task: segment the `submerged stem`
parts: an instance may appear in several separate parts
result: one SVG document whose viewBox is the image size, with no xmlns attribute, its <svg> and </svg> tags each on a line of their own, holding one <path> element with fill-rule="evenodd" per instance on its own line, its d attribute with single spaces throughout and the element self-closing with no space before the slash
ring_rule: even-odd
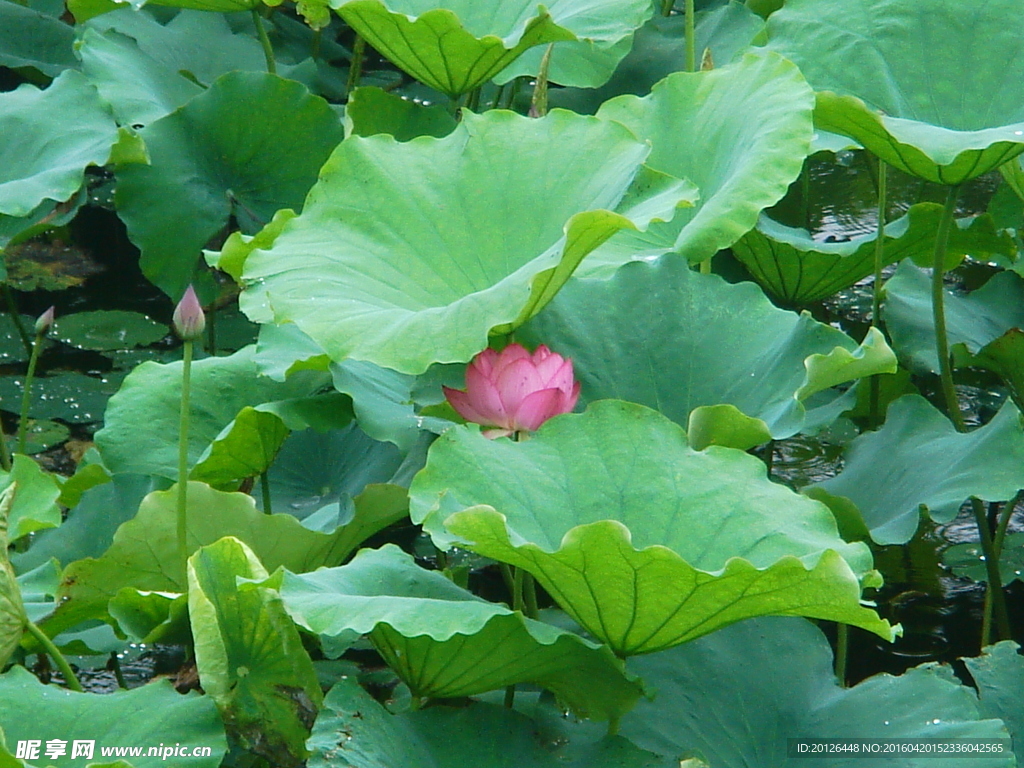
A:
<svg viewBox="0 0 1024 768">
<path fill-rule="evenodd" d="M 886 163 L 879 159 L 877 174 L 878 223 L 874 254 L 874 272 L 871 326 L 881 330 L 881 317 L 882 276 L 884 257 L 884 245 L 887 203 L 887 182 Z M 873 428 L 881 425 L 880 402 L 880 375 L 876 374 L 870 378 L 869 423 Z"/>
<path fill-rule="evenodd" d="M 958 431 L 966 432 L 966 424 L 958 402 L 953 380 L 944 312 L 944 296 L 943 279 L 945 272 L 945 261 L 949 236 L 954 217 L 960 185 L 952 185 L 948 190 L 945 206 L 936 237 L 933 259 L 932 292 L 932 302 L 934 329 L 940 369 L 941 386 L 949 414 Z"/>
<path fill-rule="evenodd" d="M 31 620 L 26 619 L 25 628 L 37 641 L 51 657 L 61 672 L 69 689 L 79 692 L 84 692 L 80 683 L 63 654 L 46 634 Z"/>
<path fill-rule="evenodd" d="M 253 8 L 251 12 L 252 17 L 263 52 L 265 57 L 267 70 L 269 74 L 276 74 L 276 64 L 272 46 L 267 33 L 262 17 L 257 9 Z"/>
<path fill-rule="evenodd" d="M 187 591 L 187 561 L 188 557 L 187 536 L 187 496 L 188 474 L 188 439 L 190 410 L 189 406 L 190 392 L 190 374 L 193 352 L 193 342 L 186 339 L 183 343 L 183 360 L 181 402 L 179 424 L 177 523 L 178 560 L 180 564 L 182 577 L 181 587 L 183 592 Z"/>
</svg>

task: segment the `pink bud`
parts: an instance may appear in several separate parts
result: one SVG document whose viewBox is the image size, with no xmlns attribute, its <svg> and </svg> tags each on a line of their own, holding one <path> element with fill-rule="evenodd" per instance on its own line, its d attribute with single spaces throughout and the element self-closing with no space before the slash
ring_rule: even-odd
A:
<svg viewBox="0 0 1024 768">
<path fill-rule="evenodd" d="M 580 384 L 575 381 L 571 359 L 564 358 L 542 345 L 532 354 L 519 344 L 510 344 L 499 353 L 489 348 L 477 355 L 466 369 L 466 391 L 444 387 L 445 395 L 455 410 L 468 421 L 497 428 L 483 432 L 488 437 L 506 436 L 518 431 L 534 431 L 553 416 L 572 411 L 579 397 Z"/>
<path fill-rule="evenodd" d="M 34 329 L 37 336 L 45 336 L 49 331 L 54 323 L 55 315 L 55 307 L 52 306 L 39 316 L 35 323 Z"/>
<path fill-rule="evenodd" d="M 202 307 L 192 286 L 189 285 L 183 297 L 176 307 L 173 314 L 173 327 L 180 338 L 186 341 L 193 341 L 201 336 L 205 328 L 205 317 Z"/>
</svg>

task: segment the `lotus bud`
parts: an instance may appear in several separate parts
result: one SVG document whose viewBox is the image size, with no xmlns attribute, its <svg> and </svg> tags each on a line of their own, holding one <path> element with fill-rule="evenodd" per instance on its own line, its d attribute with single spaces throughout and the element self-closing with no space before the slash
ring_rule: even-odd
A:
<svg viewBox="0 0 1024 768">
<path fill-rule="evenodd" d="M 34 328 L 36 336 L 44 336 L 49 332 L 53 325 L 55 317 L 55 307 L 53 305 L 37 318 Z"/>
<path fill-rule="evenodd" d="M 202 307 L 192 286 L 189 285 L 183 297 L 174 310 L 172 323 L 175 331 L 182 340 L 193 341 L 201 336 L 205 328 L 205 317 Z"/>
<path fill-rule="evenodd" d="M 519 344 L 509 344 L 500 353 L 488 348 L 475 357 L 466 370 L 466 387 L 464 391 L 444 387 L 445 395 L 452 406 L 465 420 L 493 428 L 484 431 L 485 437 L 494 438 L 524 431 L 534 431 L 550 418 L 573 410 L 579 397 L 580 384 L 575 381 L 572 361 L 553 352 L 542 344 L 532 354 Z"/>
</svg>

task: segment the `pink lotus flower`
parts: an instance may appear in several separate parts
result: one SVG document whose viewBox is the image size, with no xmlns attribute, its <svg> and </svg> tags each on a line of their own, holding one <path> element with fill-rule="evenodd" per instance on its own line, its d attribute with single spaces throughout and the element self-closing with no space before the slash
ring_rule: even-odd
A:
<svg viewBox="0 0 1024 768">
<path fill-rule="evenodd" d="M 192 285 L 189 285 L 182 298 L 173 312 L 172 324 L 179 337 L 185 341 L 193 341 L 201 336 L 205 328 L 205 315 Z"/>
<path fill-rule="evenodd" d="M 572 361 L 552 352 L 542 344 L 531 354 L 521 344 L 509 344 L 500 353 L 489 348 L 478 354 L 466 369 L 466 391 L 443 387 L 446 397 L 456 411 L 468 421 L 497 428 L 484 431 L 485 437 L 494 438 L 524 431 L 533 431 L 550 418 L 571 411 L 579 398 L 580 384 L 574 380 Z"/>
</svg>

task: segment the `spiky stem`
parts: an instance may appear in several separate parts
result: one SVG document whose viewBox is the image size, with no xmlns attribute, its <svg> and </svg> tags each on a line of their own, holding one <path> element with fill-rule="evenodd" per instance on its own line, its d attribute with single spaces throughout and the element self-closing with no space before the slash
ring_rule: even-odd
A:
<svg viewBox="0 0 1024 768">
<path fill-rule="evenodd" d="M 183 343 L 183 359 L 181 401 L 179 425 L 177 518 L 177 530 L 178 560 L 181 568 L 182 580 L 182 592 L 187 591 L 187 561 L 188 557 L 187 534 L 187 497 L 188 475 L 188 442 L 190 409 L 189 405 L 190 395 L 190 374 L 193 352 L 193 342 L 186 339 Z"/>
</svg>

